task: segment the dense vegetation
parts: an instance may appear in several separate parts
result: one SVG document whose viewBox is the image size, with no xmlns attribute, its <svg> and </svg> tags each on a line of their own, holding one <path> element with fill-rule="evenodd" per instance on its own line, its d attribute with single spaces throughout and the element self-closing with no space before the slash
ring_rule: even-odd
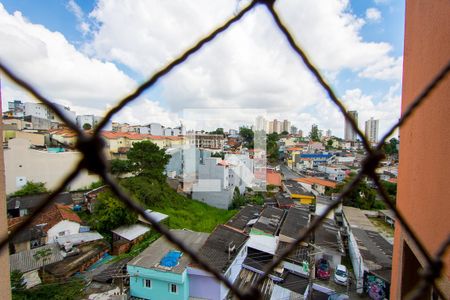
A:
<svg viewBox="0 0 450 300">
<path fill-rule="evenodd" d="M 81 299 L 83 296 L 83 291 L 85 283 L 82 279 L 74 278 L 64 282 L 48 283 L 37 286 L 30 289 L 25 289 L 25 286 L 22 272 L 18 271 L 11 271 L 12 300 L 38 300 L 43 299 L 66 300 L 72 300 Z"/>
<path fill-rule="evenodd" d="M 12 197 L 17 197 L 29 195 L 33 195 L 45 193 L 49 192 L 45 186 L 45 183 L 40 182 L 36 182 L 28 181 L 22 188 L 15 192 L 10 195 Z"/>
<path fill-rule="evenodd" d="M 149 141 L 134 143 L 128 154 L 128 160 L 114 163 L 116 168 L 111 170 L 116 174 L 133 173 L 137 176 L 120 179 L 120 184 L 132 195 L 133 199 L 139 202 L 145 207 L 169 215 L 167 225 L 171 228 L 187 228 L 195 231 L 210 232 L 219 224 L 226 222 L 235 212 L 215 208 L 179 194 L 167 185 L 164 173 L 164 168 L 170 158 L 165 151 Z M 129 210 L 124 204 L 110 193 L 100 193 L 94 210 L 93 217 L 88 219 L 92 227 L 100 231 L 104 232 L 122 225 L 135 223 L 137 215 Z"/>
<path fill-rule="evenodd" d="M 361 180 L 356 187 L 352 189 L 348 195 L 342 200 L 344 205 L 368 210 L 375 209 L 384 209 L 385 207 L 384 203 L 377 199 L 377 191 L 369 186 L 365 180 Z M 355 174 L 353 173 L 341 183 L 337 185 L 337 187 L 328 193 L 339 193 L 343 190 L 344 186 L 354 178 Z"/>
</svg>

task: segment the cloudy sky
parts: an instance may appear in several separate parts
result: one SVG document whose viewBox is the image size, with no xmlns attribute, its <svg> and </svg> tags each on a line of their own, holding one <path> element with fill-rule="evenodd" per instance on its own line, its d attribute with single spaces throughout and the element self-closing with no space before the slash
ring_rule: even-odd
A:
<svg viewBox="0 0 450 300">
<path fill-rule="evenodd" d="M 158 1 L 142 0 L 86 0 L 28 1 L 0 0 L 0 59 L 56 102 L 67 105 L 79 114 L 101 114 L 147 78 L 246 5 L 247 1 L 227 0 Z M 331 129 L 336 136 L 343 136 L 344 118 L 329 101 L 321 89 L 289 47 L 263 6 L 258 6 L 255 10 L 160 81 L 140 98 L 113 119 L 134 124 L 156 122 L 171 126 L 187 121 L 185 111 L 205 109 L 205 114 L 220 112 L 206 121 L 209 127 L 236 127 L 242 123 L 250 123 L 254 111 L 265 111 L 267 118 L 287 119 L 307 133 L 314 122 L 323 130 Z M 400 112 L 401 79 L 403 42 L 404 2 L 391 0 L 300 0 L 282 0 L 275 6 L 296 39 L 323 73 L 348 108 L 359 112 L 359 124 L 363 127 L 364 121 L 372 117 L 380 120 L 380 131 L 383 132 L 398 119 Z M 31 96 L 4 79 L 2 83 L 3 107 L 12 99 L 32 101 Z"/>
</svg>

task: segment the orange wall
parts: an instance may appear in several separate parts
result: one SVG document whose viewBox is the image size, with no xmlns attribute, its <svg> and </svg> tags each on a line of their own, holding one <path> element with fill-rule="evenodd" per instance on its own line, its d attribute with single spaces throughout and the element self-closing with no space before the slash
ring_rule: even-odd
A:
<svg viewBox="0 0 450 300">
<path fill-rule="evenodd" d="M 435 253 L 440 244 L 450 234 L 450 75 L 444 80 L 412 117 L 400 130 L 400 157 L 397 205 L 430 253 Z M 403 77 L 402 111 L 404 110 L 450 59 L 450 1 L 446 0 L 419 1 L 414 0 L 406 0 L 405 43 L 404 54 Z M 407 239 L 398 225 L 395 234 L 392 285 L 392 299 L 396 299 L 401 273 L 401 255 L 403 238 Z M 446 255 L 445 261 L 447 266 L 445 273 L 449 279 L 450 255 Z"/>
</svg>

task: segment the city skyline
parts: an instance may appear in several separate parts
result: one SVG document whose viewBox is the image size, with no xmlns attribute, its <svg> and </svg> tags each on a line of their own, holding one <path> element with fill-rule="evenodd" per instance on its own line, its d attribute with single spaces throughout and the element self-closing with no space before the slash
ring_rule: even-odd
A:
<svg viewBox="0 0 450 300">
<path fill-rule="evenodd" d="M 137 14 L 135 1 L 126 8 L 113 1 L 90 3 L 71 1 L 51 4 L 52 18 L 38 5 L 29 2 L 1 1 L 0 13 L 4 28 L 14 28 L 19 34 L 12 36 L 0 29 L 0 41 L 7 44 L 0 51 L 5 63 L 19 71 L 19 75 L 32 82 L 46 95 L 59 104 L 70 107 L 79 114 L 93 114 L 101 116 L 116 100 L 126 94 L 153 72 L 190 45 L 198 38 L 239 9 L 245 2 L 221 1 L 210 3 L 183 3 L 190 15 L 183 14 L 187 25 L 179 33 L 164 25 L 163 19 L 181 20 L 180 16 L 166 5 L 149 2 L 142 4 L 156 9 L 149 19 Z M 286 42 L 276 30 L 252 26 L 257 22 L 266 22 L 267 15 L 263 8 L 259 8 L 231 29 L 237 34 L 225 34 L 204 49 L 201 56 L 195 56 L 118 115 L 113 120 L 139 124 L 148 120 L 174 126 L 180 123 L 184 108 L 265 108 L 269 119 L 290 120 L 294 126 L 306 132 L 312 124 L 317 124 L 322 128 L 331 129 L 336 136 L 343 136 L 343 117 L 325 96 L 303 66 L 293 55 Z M 359 110 L 361 119 L 367 119 L 372 116 L 381 121 L 380 133 L 398 119 L 400 110 L 401 64 L 403 45 L 402 31 L 403 5 L 392 2 L 362 3 L 357 1 L 343 2 L 331 0 L 329 5 L 318 6 L 308 2 L 276 4 L 289 26 L 327 78 L 349 110 Z M 31 97 L 4 79 L 3 99 L 30 101 Z M 347 41 L 331 52 L 326 45 L 334 36 Z M 312 18 L 293 19 L 291 11 L 310 10 Z M 118 24 L 125 23 L 132 12 L 134 21 L 130 25 L 135 28 L 124 33 Z M 140 34 L 152 37 L 160 44 L 152 45 L 135 37 Z M 327 35 L 311 35 L 299 30 L 306 27 L 321 31 Z M 26 36 L 33 47 L 20 47 Z M 240 56 L 229 45 L 241 44 Z M 126 37 L 135 40 L 136 44 L 123 42 Z M 217 61 L 214 54 L 219 52 L 224 59 Z M 280 45 L 275 52 L 270 52 L 274 43 Z M 140 49 L 153 49 L 144 55 Z M 229 63 L 225 66 L 220 62 L 229 58 Z M 329 20 L 336 26 L 331 26 L 322 20 Z M 121 11 L 119 15 L 112 13 L 116 10 Z M 66 68 L 55 68 L 56 64 Z M 166 32 L 163 38 L 159 32 Z M 239 57 L 250 59 L 230 59 Z M 193 19 L 199 22 L 188 22 Z"/>
</svg>

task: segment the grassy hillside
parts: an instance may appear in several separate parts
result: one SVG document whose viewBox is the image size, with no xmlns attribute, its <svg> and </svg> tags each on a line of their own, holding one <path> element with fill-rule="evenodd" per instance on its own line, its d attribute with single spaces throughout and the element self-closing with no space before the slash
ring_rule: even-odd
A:
<svg viewBox="0 0 450 300">
<path fill-rule="evenodd" d="M 212 207 L 198 201 L 190 199 L 177 193 L 166 184 L 162 183 L 143 177 L 126 178 L 121 182 L 123 186 L 131 192 L 135 199 L 140 202 L 145 206 L 153 210 L 170 215 L 167 224 L 170 228 L 184 228 L 202 232 L 211 232 L 218 224 L 222 224 L 229 220 L 237 211 L 235 210 L 225 210 Z"/>
</svg>

